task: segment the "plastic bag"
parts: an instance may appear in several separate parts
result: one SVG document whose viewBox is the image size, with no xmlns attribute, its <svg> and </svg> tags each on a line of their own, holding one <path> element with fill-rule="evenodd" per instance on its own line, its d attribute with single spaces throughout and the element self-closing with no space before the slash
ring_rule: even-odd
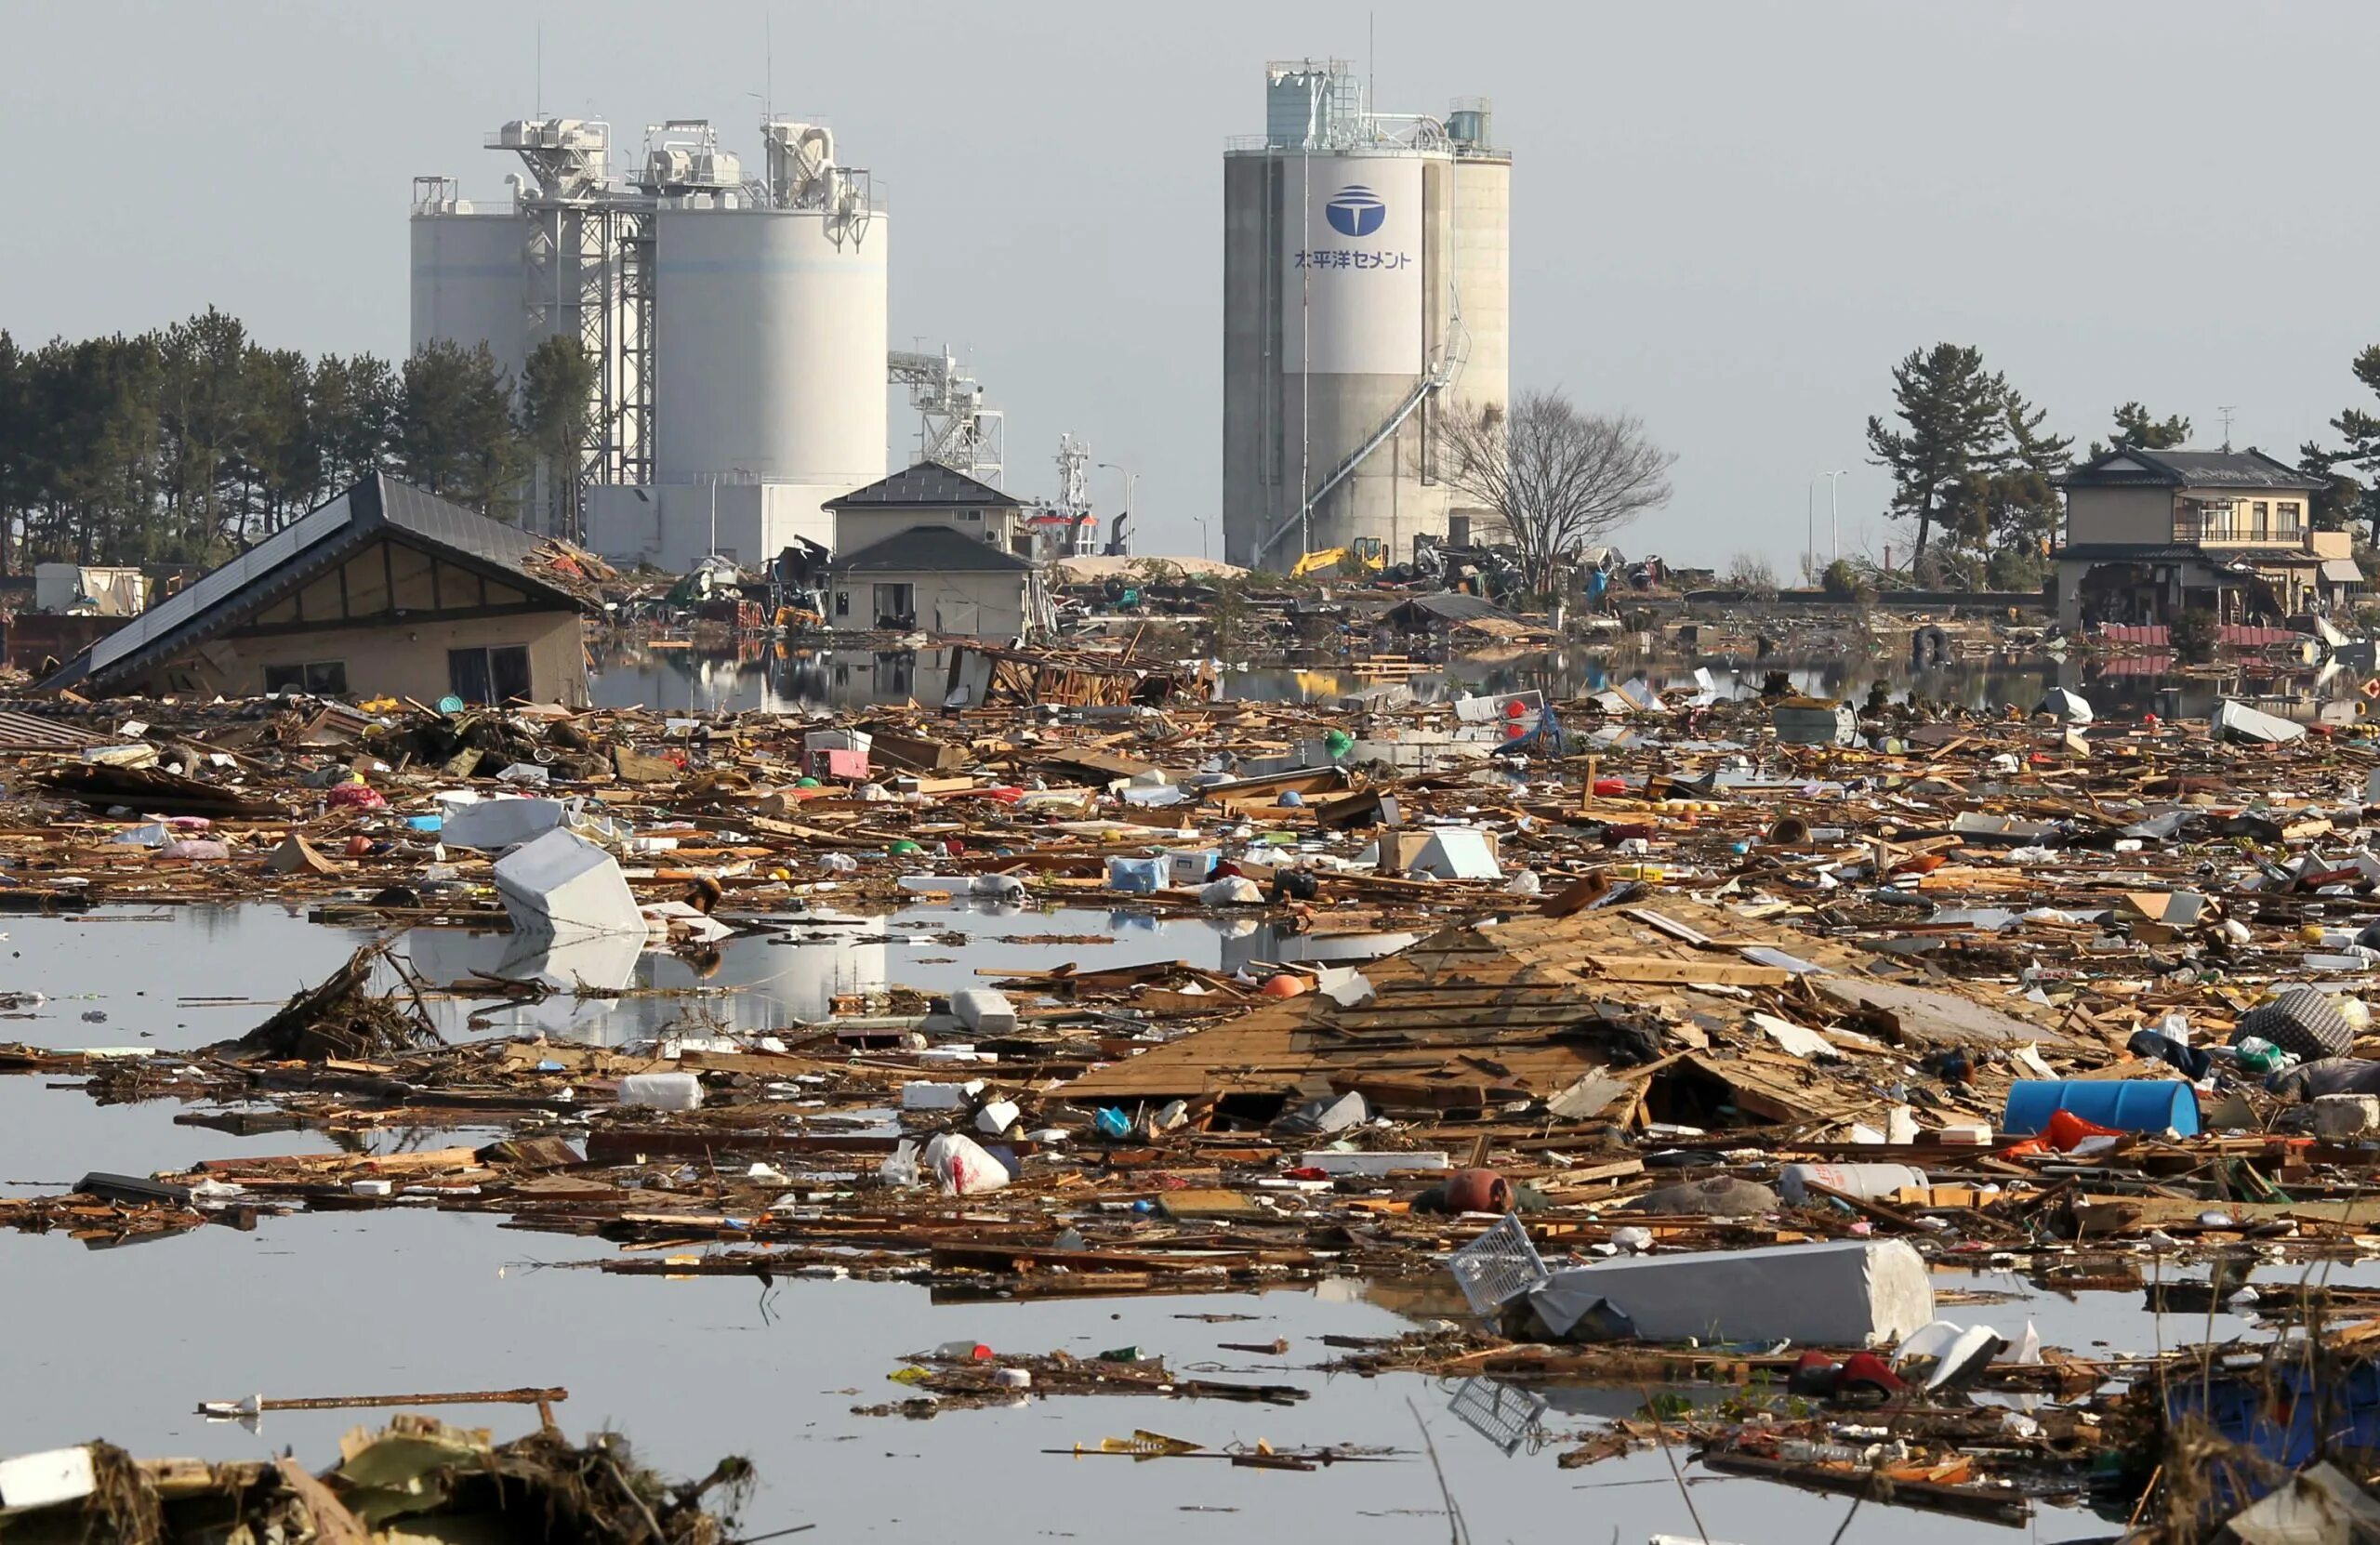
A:
<svg viewBox="0 0 2380 1545">
<path fill-rule="evenodd" d="M 914 1142 L 903 1138 L 892 1153 L 887 1155 L 879 1166 L 879 1176 L 883 1184 L 899 1189 L 913 1189 L 919 1183 L 920 1177 L 917 1147 Z"/>
<path fill-rule="evenodd" d="M 931 1140 L 924 1152 L 924 1168 L 945 1195 L 971 1195 L 1003 1188 L 1011 1182 L 1009 1170 L 975 1142 L 963 1134 L 945 1133 Z"/>
</svg>

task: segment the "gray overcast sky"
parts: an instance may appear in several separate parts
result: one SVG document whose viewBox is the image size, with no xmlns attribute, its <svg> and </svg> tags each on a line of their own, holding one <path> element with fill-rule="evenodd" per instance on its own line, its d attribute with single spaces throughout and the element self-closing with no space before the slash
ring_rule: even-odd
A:
<svg viewBox="0 0 2380 1545">
<path fill-rule="evenodd" d="M 2380 5 L 2197 0 L 1740 4 L 867 4 L 188 3 L 0 0 L 0 324 L 23 339 L 146 328 L 217 303 L 273 346 L 402 353 L 407 338 L 405 205 L 415 173 L 459 174 L 469 194 L 497 195 L 508 164 L 479 137 L 534 106 L 536 25 L 542 19 L 547 109 L 609 118 L 624 141 L 663 116 L 710 116 L 754 160 L 764 15 L 774 15 L 775 106 L 834 124 L 848 160 L 873 167 L 893 202 L 892 341 L 946 341 L 972 360 L 1008 416 L 1010 488 L 1047 494 L 1061 429 L 1143 473 L 1144 550 L 1191 551 L 1219 496 L 1222 140 L 1263 129 L 1262 67 L 1267 58 L 1365 53 L 1367 14 L 1377 16 L 1377 104 L 1388 112 L 1439 112 L 1454 95 L 1492 95 L 1499 139 L 1514 148 L 1514 385 L 1561 385 L 1591 407 L 1632 409 L 1680 456 L 1673 508 L 1619 538 L 1624 549 L 1715 564 L 1737 548 L 1797 553 L 1809 474 L 1842 467 L 1844 540 L 1885 541 L 1884 478 L 1861 459 L 1864 416 L 1888 409 L 1888 366 L 1918 344 L 1971 342 L 2082 442 L 2126 398 L 2189 416 L 2214 444 L 2220 404 L 2236 404 L 2233 441 L 2288 455 L 2358 391 L 2347 365 L 2380 331 L 2360 294 L 2373 221 L 2366 103 Z"/>
</svg>

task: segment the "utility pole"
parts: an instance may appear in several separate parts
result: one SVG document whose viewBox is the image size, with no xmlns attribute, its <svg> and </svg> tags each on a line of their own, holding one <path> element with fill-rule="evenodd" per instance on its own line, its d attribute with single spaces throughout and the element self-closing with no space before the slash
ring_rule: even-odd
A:
<svg viewBox="0 0 2380 1545">
<path fill-rule="evenodd" d="M 1818 474 L 1813 474 L 1805 487 L 1805 539 L 1801 566 L 1805 583 L 1809 581 L 1814 564 L 1814 501 L 1815 486 Z"/>
<path fill-rule="evenodd" d="M 1837 469 L 1825 474 L 1830 481 L 1830 501 L 1831 561 L 1839 561 L 1841 558 L 1839 514 L 1839 479 L 1847 473 L 1847 469 Z"/>
</svg>

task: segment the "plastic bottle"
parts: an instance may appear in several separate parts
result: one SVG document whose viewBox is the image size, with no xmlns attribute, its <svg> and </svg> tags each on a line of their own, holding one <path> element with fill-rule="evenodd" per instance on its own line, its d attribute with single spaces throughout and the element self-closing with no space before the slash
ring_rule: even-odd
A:
<svg viewBox="0 0 2380 1545">
<path fill-rule="evenodd" d="M 1793 1439 L 1780 1441 L 1778 1450 L 1779 1459 L 1789 1462 L 1801 1463 L 1841 1463 L 1858 1465 L 1866 1463 L 1867 1450 L 1846 1444 Z"/>
</svg>

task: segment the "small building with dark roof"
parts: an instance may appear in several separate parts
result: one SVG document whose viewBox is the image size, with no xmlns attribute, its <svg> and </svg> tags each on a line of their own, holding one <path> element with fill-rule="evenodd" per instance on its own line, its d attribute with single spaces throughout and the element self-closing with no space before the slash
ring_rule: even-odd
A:
<svg viewBox="0 0 2380 1545">
<path fill-rule="evenodd" d="M 2352 560 L 2350 535 L 2312 530 L 2311 503 L 2327 483 L 2258 451 L 2149 450 L 2120 445 L 2070 469 L 2058 479 L 2067 501 L 2065 544 L 2056 551 L 2059 620 L 2065 627 L 2169 624 L 2186 611 L 2207 611 L 2223 622 L 2273 621 L 2338 606 L 2363 581 Z"/>
<path fill-rule="evenodd" d="M 838 554 L 830 571 L 827 622 L 836 629 L 920 629 L 944 637 L 1002 640 L 1018 640 L 1040 626 L 1046 607 L 1041 574 L 1034 562 L 951 525 L 921 524 L 901 530 L 854 551 Z"/>
<path fill-rule="evenodd" d="M 588 699 L 579 599 L 536 566 L 540 539 L 387 476 L 375 473 L 92 644 L 40 685 L 92 696 L 132 693 L 241 697 L 285 691 L 359 699 L 395 695 L 430 705 L 450 694 L 469 703 L 498 704 L 518 699 L 583 707 Z"/>
<path fill-rule="evenodd" d="M 1023 522 L 1024 501 L 952 468 L 923 461 L 822 505 L 835 520 L 834 547 L 840 552 L 854 552 L 916 527 L 945 527 L 1018 558 L 1030 558 L 1032 538 Z"/>
</svg>

